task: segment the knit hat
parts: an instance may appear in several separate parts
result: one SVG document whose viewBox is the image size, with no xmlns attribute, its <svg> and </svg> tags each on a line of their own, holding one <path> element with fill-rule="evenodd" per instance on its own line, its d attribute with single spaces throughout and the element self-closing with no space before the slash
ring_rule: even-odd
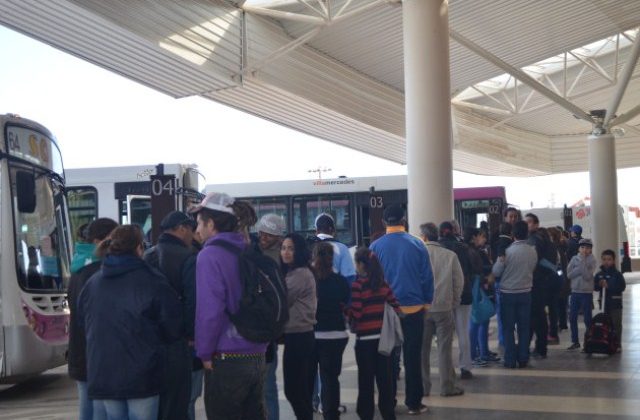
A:
<svg viewBox="0 0 640 420">
<path fill-rule="evenodd" d="M 579 225 L 573 225 L 569 230 L 577 235 L 581 235 L 583 230 L 582 231 L 582 227 Z"/>
<path fill-rule="evenodd" d="M 269 213 L 262 216 L 257 224 L 257 231 L 265 233 L 276 236 L 284 236 L 285 230 L 286 230 L 284 218 L 274 213 Z"/>
</svg>

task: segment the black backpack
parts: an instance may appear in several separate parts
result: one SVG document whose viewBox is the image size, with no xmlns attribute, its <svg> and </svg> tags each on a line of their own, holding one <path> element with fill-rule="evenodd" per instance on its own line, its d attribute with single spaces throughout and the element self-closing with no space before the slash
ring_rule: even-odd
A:
<svg viewBox="0 0 640 420">
<path fill-rule="evenodd" d="M 252 342 L 259 343 L 267 343 L 275 340 L 282 336 L 285 325 L 289 319 L 286 290 L 275 261 L 250 246 L 243 250 L 228 242 L 220 240 L 210 242 L 210 246 L 218 246 L 227 250 L 238 256 L 239 270 L 242 283 L 242 294 L 238 311 L 234 314 L 226 311 L 231 321 L 242 337 Z"/>
</svg>

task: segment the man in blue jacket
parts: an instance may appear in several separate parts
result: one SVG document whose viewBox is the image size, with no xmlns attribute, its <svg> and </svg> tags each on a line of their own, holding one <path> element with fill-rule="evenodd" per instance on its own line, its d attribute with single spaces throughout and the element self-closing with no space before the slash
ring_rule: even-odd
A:
<svg viewBox="0 0 640 420">
<path fill-rule="evenodd" d="M 405 371 L 405 402 L 411 415 L 427 412 L 427 408 L 422 402 L 424 391 L 421 372 L 421 358 L 424 323 L 424 312 L 432 303 L 434 287 L 433 276 L 428 252 L 423 242 L 419 239 L 407 233 L 404 226 L 406 221 L 404 211 L 400 205 L 393 204 L 385 209 L 383 215 L 383 221 L 386 227 L 386 234 L 371 244 L 370 248 L 378 257 L 383 267 L 385 278 L 395 294 L 403 312 L 402 326 L 404 337 L 403 352 Z"/>
</svg>

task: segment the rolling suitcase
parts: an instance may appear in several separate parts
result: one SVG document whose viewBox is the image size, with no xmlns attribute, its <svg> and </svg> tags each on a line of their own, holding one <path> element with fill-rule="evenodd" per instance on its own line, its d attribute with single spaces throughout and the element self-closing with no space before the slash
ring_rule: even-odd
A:
<svg viewBox="0 0 640 420">
<path fill-rule="evenodd" d="M 606 297 L 606 288 L 602 288 L 602 311 L 593 317 L 591 325 L 585 334 L 584 343 L 584 352 L 588 354 L 594 354 L 592 353 L 614 355 L 617 351 L 617 341 L 616 334 L 611 317 L 605 313 Z"/>
</svg>

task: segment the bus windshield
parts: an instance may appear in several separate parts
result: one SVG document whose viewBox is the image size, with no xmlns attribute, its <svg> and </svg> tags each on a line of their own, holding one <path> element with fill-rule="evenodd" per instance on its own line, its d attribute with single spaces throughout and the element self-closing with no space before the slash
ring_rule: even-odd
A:
<svg viewBox="0 0 640 420">
<path fill-rule="evenodd" d="M 25 163 L 11 162 L 9 166 L 9 170 L 15 226 L 18 281 L 21 287 L 27 291 L 42 292 L 65 292 L 70 275 L 69 265 L 70 257 L 70 248 L 68 232 L 67 207 L 63 186 L 60 178 L 48 171 Z M 18 205 L 18 193 L 17 182 L 20 172 L 29 172 L 35 179 L 35 205 L 33 209 L 25 210 Z"/>
</svg>

